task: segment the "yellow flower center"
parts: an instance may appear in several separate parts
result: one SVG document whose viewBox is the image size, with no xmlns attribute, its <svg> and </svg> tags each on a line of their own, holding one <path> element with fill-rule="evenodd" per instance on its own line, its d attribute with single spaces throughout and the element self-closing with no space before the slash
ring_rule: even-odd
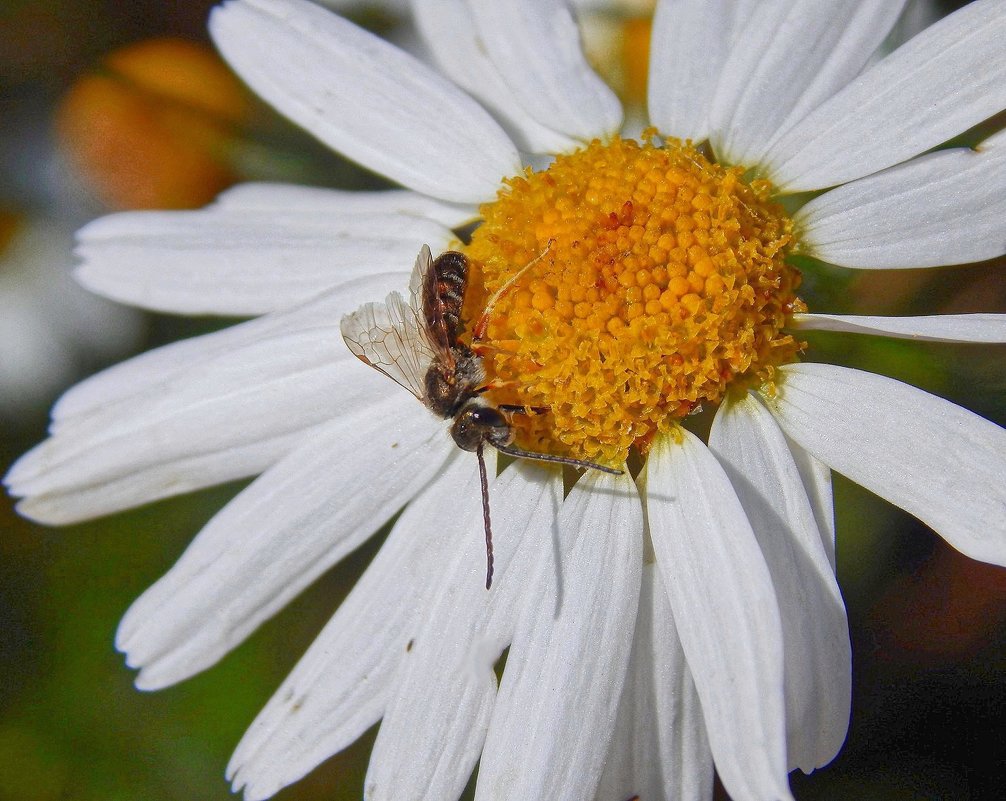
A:
<svg viewBox="0 0 1006 801">
<path fill-rule="evenodd" d="M 774 366 L 794 359 L 802 345 L 782 330 L 791 314 L 803 308 L 795 294 L 800 274 L 783 261 L 792 240 L 792 223 L 770 199 L 769 183 L 742 181 L 743 169 L 712 164 L 696 149 L 671 140 L 660 143 L 648 131 L 645 143 L 620 138 L 604 145 L 597 141 L 571 154 L 558 156 L 548 169 L 508 179 L 495 201 L 480 208 L 483 220 L 464 249 L 473 264 L 465 311 L 467 320 L 477 320 L 494 292 L 544 252 L 492 309 L 483 349 L 488 374 L 495 382 L 493 401 L 538 407 L 539 413 L 513 416 L 518 446 L 610 465 L 622 465 L 633 446 L 645 453 L 655 433 L 669 431 L 704 403 L 716 403 L 736 381 L 769 382 Z"/>
</svg>

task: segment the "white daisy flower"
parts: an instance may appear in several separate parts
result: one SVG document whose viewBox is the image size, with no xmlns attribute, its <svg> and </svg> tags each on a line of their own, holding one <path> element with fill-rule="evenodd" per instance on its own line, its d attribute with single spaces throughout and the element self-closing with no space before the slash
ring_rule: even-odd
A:
<svg viewBox="0 0 1006 801">
<path fill-rule="evenodd" d="M 24 514 L 52 524 L 80 520 L 216 483 L 262 473 L 206 525 L 173 569 L 132 606 L 116 639 L 145 690 L 170 685 L 210 666 L 401 509 L 376 559 L 240 743 L 227 773 L 249 799 L 268 798 L 381 721 L 363 796 L 368 799 L 456 799 L 478 764 L 477 799 L 710 798 L 713 764 L 733 799 L 788 799 L 787 771 L 823 766 L 839 751 L 849 721 L 850 653 L 845 610 L 835 578 L 830 468 L 919 517 L 970 557 L 1006 564 L 1006 436 L 998 426 L 946 401 L 880 375 L 798 360 L 800 330 L 812 328 L 940 341 L 1003 342 L 1006 319 L 992 314 L 907 318 L 851 317 L 805 310 L 791 254 L 860 270 L 959 264 L 1001 256 L 1006 248 L 1006 136 L 996 133 L 976 148 L 932 149 L 1006 108 L 1006 4 L 976 0 L 864 71 L 903 6 L 893 1 L 660 2 L 654 20 L 648 111 L 657 134 L 640 141 L 620 139 L 621 107 L 584 61 L 572 15 L 560 0 L 416 0 L 413 10 L 440 72 L 305 0 L 233 0 L 214 11 L 210 30 L 227 59 L 259 94 L 323 141 L 405 189 L 366 194 L 263 184 L 235 188 L 203 212 L 118 214 L 81 231 L 79 279 L 98 292 L 145 308 L 263 317 L 148 353 L 78 385 L 55 406 L 52 438 L 21 459 L 6 479 Z M 486 592 L 477 466 L 415 398 L 354 358 L 339 336 L 342 316 L 406 286 L 418 245 L 464 250 L 472 266 L 467 313 L 544 250 L 546 254 L 493 309 L 483 352 L 497 401 L 544 407 L 548 413 L 512 417 L 522 447 L 615 465 L 638 460 L 636 477 L 587 471 L 565 495 L 559 470 L 520 460 L 489 476 L 497 577 Z M 688 412 L 717 406 L 707 444 L 687 429 Z M 773 199 L 819 192 L 789 217 Z M 492 665 L 509 646 L 498 688 Z M 480 220 L 465 244 L 453 231 Z"/>
</svg>

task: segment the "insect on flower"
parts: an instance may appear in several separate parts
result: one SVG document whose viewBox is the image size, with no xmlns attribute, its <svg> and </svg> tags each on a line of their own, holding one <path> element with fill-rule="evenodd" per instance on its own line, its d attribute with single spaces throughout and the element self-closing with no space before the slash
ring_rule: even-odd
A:
<svg viewBox="0 0 1006 801">
<path fill-rule="evenodd" d="M 486 443 L 509 455 L 620 474 L 620 470 L 570 458 L 527 451 L 513 445 L 514 432 L 509 415 L 545 412 L 542 408 L 489 403 L 482 395 L 494 386 L 486 381 L 485 369 L 477 348 L 495 303 L 514 286 L 515 282 L 547 253 L 548 248 L 514 276 L 492 296 L 474 330 L 473 347 L 460 342 L 462 308 L 468 280 L 469 262 L 464 254 L 450 250 L 433 259 L 428 245 L 422 246 L 411 277 L 409 303 L 397 292 L 389 293 L 384 303 L 370 302 L 342 318 L 341 329 L 346 345 L 358 358 L 408 390 L 439 418 L 452 419 L 451 436 L 461 449 L 477 453 L 480 474 L 487 554 L 486 588 L 490 589 L 493 572 L 493 551 L 488 495 L 488 482 L 483 450 Z"/>
</svg>

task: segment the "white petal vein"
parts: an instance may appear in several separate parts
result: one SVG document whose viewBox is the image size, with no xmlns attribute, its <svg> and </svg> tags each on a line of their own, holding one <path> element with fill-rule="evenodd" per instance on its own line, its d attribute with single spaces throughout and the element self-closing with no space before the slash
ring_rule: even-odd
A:
<svg viewBox="0 0 1006 801">
<path fill-rule="evenodd" d="M 788 435 L 820 461 L 919 518 L 964 554 L 983 561 L 1006 565 L 1006 485 L 1001 478 L 1006 474 L 1006 431 L 992 422 L 943 399 L 887 377 L 831 365 L 805 363 L 781 367 L 778 395 L 764 399 Z"/>
<path fill-rule="evenodd" d="M 977 150 L 959 149 L 939 151 L 844 185 L 813 199 L 796 214 L 793 221 L 801 230 L 800 250 L 828 262 L 854 268 L 904 268 L 962 264 L 1006 255 L 1006 133 L 1000 133 L 984 141 Z"/>
<path fill-rule="evenodd" d="M 622 119 L 621 105 L 613 92 L 591 69 L 581 47 L 579 30 L 572 14 L 564 0 L 511 0 L 505 3 L 494 0 L 467 0 L 477 27 L 481 43 L 517 100 L 528 114 L 541 124 L 577 139 L 606 138 L 617 131 Z"/>
<path fill-rule="evenodd" d="M 513 144 L 492 117 L 474 100 L 423 63 L 393 45 L 306 0 L 233 0 L 213 10 L 209 29 L 224 58 L 262 98 L 331 147 L 367 167 L 411 189 L 451 202 L 477 203 L 493 199 L 503 177 L 520 173 L 521 163 Z"/>
<path fill-rule="evenodd" d="M 143 668 L 136 682 L 143 688 L 158 688 L 181 680 L 215 663 L 321 574 L 365 540 L 438 472 L 452 448 L 440 422 L 435 420 L 409 395 L 389 397 L 377 406 L 340 416 L 249 485 L 207 524 L 172 569 L 136 601 L 121 622 L 116 644 L 131 666 Z"/>
<path fill-rule="evenodd" d="M 381 717 L 396 692 L 398 668 L 416 642 L 431 600 L 446 581 L 446 566 L 458 551 L 460 528 L 444 510 L 479 494 L 473 458 L 456 450 L 435 480 L 411 501 L 395 524 L 387 540 L 336 613 L 254 721 L 233 754 L 227 771 L 235 792 L 244 789 L 248 801 L 268 797 L 302 777 L 328 757 L 348 746 Z"/>
<path fill-rule="evenodd" d="M 627 475 L 617 477 L 588 472 L 578 481 L 562 505 L 555 535 L 559 562 L 550 559 L 540 565 L 522 596 L 519 619 L 491 720 L 479 774 L 476 799 L 497 801 L 539 798 L 573 801 L 594 795 L 613 730 L 630 651 L 639 594 L 642 557 L 642 511 L 637 490 Z"/>
<path fill-rule="evenodd" d="M 784 191 L 796 192 L 833 186 L 882 170 L 941 144 L 1006 108 L 1006 48 L 1001 47 L 1006 35 L 1006 5 L 999 0 L 976 0 L 929 27 L 846 86 L 791 128 L 773 145 L 764 162 L 771 180 Z"/>
<path fill-rule="evenodd" d="M 453 535 L 453 549 L 443 560 L 442 572 L 395 683 L 395 690 L 375 744 L 365 785 L 366 801 L 437 801 L 460 796 L 480 755 L 497 693 L 493 665 L 514 634 L 515 614 L 533 571 L 551 557 L 551 535 L 561 500 L 561 471 L 525 464 L 511 465 L 489 488 L 497 570 L 492 588 L 486 591 L 482 508 L 476 480 L 441 509 L 430 511 Z M 474 457 L 467 456 L 466 461 L 473 480 L 477 475 Z M 492 453 L 486 454 L 490 476 L 495 473 L 495 458 Z"/>
<path fill-rule="evenodd" d="M 455 236 L 447 226 L 412 215 L 393 213 L 346 213 L 335 215 L 323 210 L 232 209 L 215 206 L 197 212 L 127 212 L 103 217 L 78 231 L 77 256 L 82 260 L 75 273 L 78 280 L 93 291 L 119 301 L 154 310 L 188 314 L 253 315 L 295 306 L 339 285 L 358 278 L 408 269 L 423 242 L 435 252 L 444 251 Z"/>
<path fill-rule="evenodd" d="M 789 766 L 807 773 L 833 760 L 844 742 L 850 716 L 851 694 L 851 651 L 845 607 L 828 554 L 798 468 L 783 434 L 769 412 L 749 395 L 719 407 L 709 438 L 709 446 L 726 470 L 749 519 L 771 574 L 783 622 Z"/>
<path fill-rule="evenodd" d="M 710 744 L 719 776 L 732 799 L 790 799 L 787 778 L 783 637 L 782 624 L 770 574 L 751 526 L 726 474 L 710 451 L 690 432 L 682 431 L 680 443 L 664 436 L 656 442 L 647 463 L 646 496 L 650 532 L 682 645 L 701 700 Z"/>
<path fill-rule="evenodd" d="M 1006 343 L 1006 314 L 965 314 L 904 317 L 864 316 L 813 313 L 792 315 L 792 326 L 799 330 L 819 330 L 876 335 L 923 341 L 975 343 Z"/>
</svg>

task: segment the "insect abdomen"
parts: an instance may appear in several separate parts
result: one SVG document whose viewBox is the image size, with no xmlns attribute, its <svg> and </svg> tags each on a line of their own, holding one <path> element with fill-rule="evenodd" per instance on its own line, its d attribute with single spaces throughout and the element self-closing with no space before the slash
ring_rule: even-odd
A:
<svg viewBox="0 0 1006 801">
<path fill-rule="evenodd" d="M 455 251 L 447 251 L 437 257 L 432 266 L 435 277 L 436 299 L 426 298 L 425 302 L 433 301 L 439 303 L 440 311 L 446 330 L 448 342 L 453 345 L 460 335 L 460 319 L 468 277 L 469 263 L 466 255 Z M 424 309 L 429 320 L 432 309 Z"/>
</svg>

